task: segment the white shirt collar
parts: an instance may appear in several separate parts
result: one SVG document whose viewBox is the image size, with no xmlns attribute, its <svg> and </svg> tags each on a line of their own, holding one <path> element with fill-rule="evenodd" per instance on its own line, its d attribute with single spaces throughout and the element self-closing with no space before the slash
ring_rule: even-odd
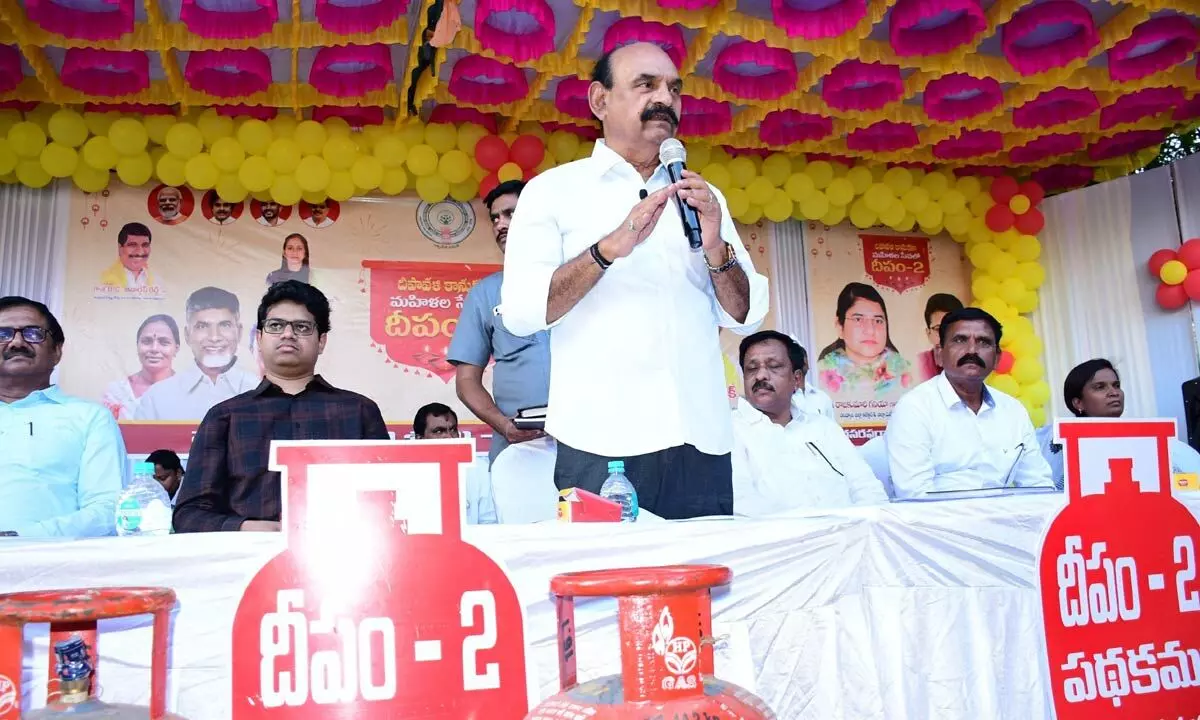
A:
<svg viewBox="0 0 1200 720">
<path fill-rule="evenodd" d="M 943 371 L 929 381 L 934 383 L 939 396 L 947 409 L 952 408 L 959 404 L 965 405 L 950 382 Z M 980 410 L 981 413 L 984 407 L 994 409 L 996 404 L 995 400 L 986 384 L 983 389 L 983 405 Z"/>
</svg>

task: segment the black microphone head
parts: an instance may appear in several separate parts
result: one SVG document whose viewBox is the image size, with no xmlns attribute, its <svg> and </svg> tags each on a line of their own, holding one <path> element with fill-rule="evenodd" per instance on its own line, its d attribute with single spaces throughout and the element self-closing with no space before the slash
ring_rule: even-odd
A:
<svg viewBox="0 0 1200 720">
<path fill-rule="evenodd" d="M 672 137 L 664 140 L 660 145 L 660 149 L 659 153 L 660 161 L 663 165 L 669 165 L 673 163 L 678 163 L 685 164 L 686 158 L 686 151 L 681 141 Z"/>
<path fill-rule="evenodd" d="M 647 189 L 643 188 L 639 191 L 639 195 L 640 199 L 644 200 L 648 197 L 648 193 Z"/>
</svg>

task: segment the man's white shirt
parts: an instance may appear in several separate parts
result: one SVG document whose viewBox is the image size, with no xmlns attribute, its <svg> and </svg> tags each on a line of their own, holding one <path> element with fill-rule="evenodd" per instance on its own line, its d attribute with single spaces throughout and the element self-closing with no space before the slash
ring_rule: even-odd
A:
<svg viewBox="0 0 1200 720">
<path fill-rule="evenodd" d="M 792 420 L 785 426 L 778 425 L 743 398 L 739 398 L 734 415 L 735 449 L 732 456 L 734 501 L 735 515 L 756 517 L 797 509 L 827 509 L 887 503 L 888 498 L 882 485 L 842 430 L 833 420 L 820 414 L 805 412 L 797 402 L 798 393 L 792 402 Z"/>
<path fill-rule="evenodd" d="M 798 404 L 805 413 L 817 414 L 836 421 L 836 414 L 831 396 L 816 388 L 814 383 L 806 382 L 804 390 L 798 390 L 793 397 L 793 404 Z"/>
<path fill-rule="evenodd" d="M 983 402 L 978 415 L 963 403 L 944 374 L 940 374 L 901 396 L 889 419 L 886 440 L 892 484 L 897 498 L 917 497 L 933 491 L 973 490 L 1004 487 L 1052 486 L 1051 474 L 1027 411 L 1017 400 L 993 388 L 985 387 Z"/>
<path fill-rule="evenodd" d="M 257 387 L 261 379 L 235 366 L 219 375 L 215 381 L 209 379 L 196 365 L 187 370 L 152 385 L 139 401 L 135 416 L 136 420 L 172 421 L 201 420 L 214 405 Z"/>
<path fill-rule="evenodd" d="M 136 273 L 127 268 L 123 268 L 125 275 L 127 288 L 142 288 L 146 287 L 148 277 L 147 272 L 144 268 Z"/>
<path fill-rule="evenodd" d="M 754 331 L 767 313 L 768 280 L 754 270 L 752 259 L 743 247 L 722 195 L 713 189 L 723 213 L 721 237 L 731 245 L 749 280 L 749 310 L 744 324 L 737 322 L 720 306 L 702 253 L 689 251 L 674 201 L 665 209 L 650 236 L 627 257 L 616 260 L 594 287 L 552 327 L 551 340 L 552 364 L 546 432 L 570 447 L 605 456 L 632 456 L 689 444 L 704 453 L 718 455 L 732 451 L 733 439 L 717 328 L 724 327 L 744 335 Z M 546 313 L 553 272 L 619 227 L 645 191 L 653 192 L 670 184 L 663 166 L 645 183 L 633 167 L 599 140 L 591 157 L 548 170 L 532 180 L 523 192 L 508 234 L 502 292 L 505 326 L 521 337 L 547 328 Z"/>
</svg>

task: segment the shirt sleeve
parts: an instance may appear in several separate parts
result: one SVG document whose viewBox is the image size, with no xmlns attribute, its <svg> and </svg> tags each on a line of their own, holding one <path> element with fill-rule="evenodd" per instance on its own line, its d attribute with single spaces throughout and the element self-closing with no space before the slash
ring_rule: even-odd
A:
<svg viewBox="0 0 1200 720">
<path fill-rule="evenodd" d="M 194 532 L 237 531 L 246 519 L 231 512 L 228 499 L 228 471 L 227 442 L 229 427 L 229 416 L 225 413 L 210 411 L 198 428 L 190 449 L 185 476 L 179 490 L 173 517 L 175 531 L 179 533 Z"/>
<path fill-rule="evenodd" d="M 361 406 L 363 439 L 368 440 L 391 440 L 385 421 L 378 406 L 375 402 L 365 398 Z"/>
<path fill-rule="evenodd" d="M 919 402 L 914 402 L 915 398 L 907 397 L 898 402 L 888 421 L 886 440 L 890 472 L 896 498 L 907 498 L 921 495 L 932 486 L 935 476 L 935 469 L 933 461 L 933 440 L 926 415 Z"/>
<path fill-rule="evenodd" d="M 555 180 L 560 179 L 561 173 L 549 172 L 533 179 L 523 190 L 508 233 L 501 296 L 505 326 L 510 333 L 519 336 L 528 336 L 551 326 L 546 321 L 551 280 L 554 273 L 564 262 L 562 237 L 555 214 Z"/>
<path fill-rule="evenodd" d="M 116 501 L 123 488 L 127 457 L 119 427 L 110 412 L 97 407 L 86 422 L 85 436 L 77 483 L 77 497 L 78 511 L 34 523 L 30 527 L 16 529 L 19 535 L 34 537 L 92 537 L 114 534 Z"/>
<path fill-rule="evenodd" d="M 887 504 L 888 497 L 883 485 L 857 449 L 837 424 L 832 419 L 822 418 L 828 421 L 823 423 L 825 430 L 825 442 L 839 460 L 840 466 L 843 470 L 852 502 L 856 505 L 872 505 Z"/>
<path fill-rule="evenodd" d="M 1018 404 L 1013 409 L 1013 413 L 1018 416 L 1022 429 L 1021 433 L 1023 449 L 1013 471 L 1013 484 L 1018 487 L 1053 487 L 1053 481 L 1050 467 L 1042 452 L 1042 446 L 1030 419 L 1024 407 Z"/>
<path fill-rule="evenodd" d="M 451 341 L 447 355 L 447 361 L 455 365 L 465 364 L 481 367 L 486 367 L 491 356 L 491 329 L 488 321 L 491 311 L 486 305 L 481 289 L 478 285 L 468 292 Z"/>
<path fill-rule="evenodd" d="M 722 211 L 721 238 L 733 248 L 736 257 L 749 282 L 749 307 L 745 322 L 739 322 L 727 313 L 716 298 L 715 289 L 711 285 L 709 290 L 718 321 L 718 325 L 740 335 L 749 335 L 756 331 L 767 314 L 769 302 L 769 290 L 767 278 L 756 271 L 750 254 L 743 245 L 723 195 L 718 189 L 709 185 L 719 203 Z"/>
</svg>

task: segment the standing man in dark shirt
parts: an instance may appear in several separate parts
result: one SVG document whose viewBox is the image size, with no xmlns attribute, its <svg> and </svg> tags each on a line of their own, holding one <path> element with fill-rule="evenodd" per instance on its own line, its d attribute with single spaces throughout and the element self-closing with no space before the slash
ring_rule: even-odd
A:
<svg viewBox="0 0 1200 720">
<path fill-rule="evenodd" d="M 260 303 L 257 316 L 258 337 L 264 365 L 264 378 L 257 388 L 216 405 L 207 413 L 193 440 L 185 477 L 176 502 L 174 521 L 176 532 L 237 531 L 276 531 L 280 530 L 281 494 L 279 473 L 267 471 L 271 440 L 389 440 L 389 435 L 377 405 L 365 396 L 335 388 L 314 372 L 317 359 L 325 347 L 330 329 L 330 306 L 324 294 L 313 286 L 294 280 L 272 284 Z"/>
</svg>

